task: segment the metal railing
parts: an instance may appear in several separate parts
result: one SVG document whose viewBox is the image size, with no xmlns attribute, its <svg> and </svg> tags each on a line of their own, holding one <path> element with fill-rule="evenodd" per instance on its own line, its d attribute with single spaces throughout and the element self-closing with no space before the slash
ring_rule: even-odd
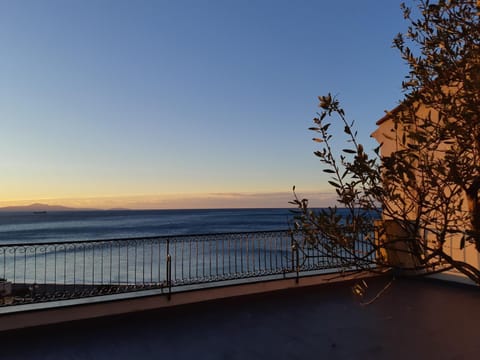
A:
<svg viewBox="0 0 480 360">
<path fill-rule="evenodd" d="M 254 232 L 156 237 L 66 242 L 0 244 L 0 284 L 0 305 L 38 302 L 135 291 L 146 289 L 165 289 L 166 293 L 176 286 L 215 282 L 219 281 L 295 273 L 299 276 L 300 272 L 318 269 L 338 269 L 340 264 L 321 256 L 313 256 L 306 261 L 300 261 L 298 248 L 294 246 L 295 240 L 290 231 L 269 231 L 267 232 Z M 1 283 L 11 285 L 11 292 L 1 291 Z"/>
</svg>

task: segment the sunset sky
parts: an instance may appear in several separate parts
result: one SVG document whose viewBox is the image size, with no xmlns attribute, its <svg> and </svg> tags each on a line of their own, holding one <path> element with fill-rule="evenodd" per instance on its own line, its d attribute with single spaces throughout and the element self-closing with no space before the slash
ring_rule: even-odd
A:
<svg viewBox="0 0 480 360">
<path fill-rule="evenodd" d="M 316 206 L 332 205 L 334 198 L 313 152 L 315 148 L 308 129 L 317 109 L 317 96 L 331 92 L 339 96 L 349 117 L 357 121 L 361 138 L 369 149 L 376 145 L 368 136 L 375 128 L 375 122 L 401 99 L 400 83 L 407 71 L 396 50 L 391 48 L 393 36 L 407 27 L 396 0 L 356 1 L 259 0 L 123 1 L 119 0 L 31 1 L 0 0 L 0 155 L 0 205 L 24 204 L 38 202 L 76 206 L 150 208 L 233 207 L 287 207 L 293 185 Z"/>
</svg>

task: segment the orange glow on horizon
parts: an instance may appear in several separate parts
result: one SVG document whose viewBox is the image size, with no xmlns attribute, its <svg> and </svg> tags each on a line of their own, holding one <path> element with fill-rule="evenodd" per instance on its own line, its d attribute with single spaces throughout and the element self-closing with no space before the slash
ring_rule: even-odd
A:
<svg viewBox="0 0 480 360">
<path fill-rule="evenodd" d="M 166 194 L 107 197 L 71 198 L 41 198 L 17 200 L 8 200 L 0 201 L 0 207 L 13 206 L 24 206 L 36 203 L 51 205 L 58 205 L 76 208 L 84 208 L 107 209 L 119 208 L 136 209 L 183 209 L 218 208 L 287 208 L 293 206 L 287 202 L 292 201 L 293 195 L 289 192 L 273 192 L 255 193 L 232 192 L 228 193 L 198 193 Z M 335 201 L 335 194 L 328 192 L 303 192 L 299 195 L 310 199 L 311 206 L 316 206 L 321 207 L 333 205 Z"/>
</svg>

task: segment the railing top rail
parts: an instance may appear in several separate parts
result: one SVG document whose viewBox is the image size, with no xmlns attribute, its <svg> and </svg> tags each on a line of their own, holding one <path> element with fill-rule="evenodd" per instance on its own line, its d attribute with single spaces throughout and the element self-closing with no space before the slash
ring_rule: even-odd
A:
<svg viewBox="0 0 480 360">
<path fill-rule="evenodd" d="M 76 244 L 89 244 L 115 242 L 120 242 L 137 241 L 182 239 L 196 237 L 213 237 L 237 235 L 246 235 L 250 234 L 254 235 L 259 234 L 264 234 L 287 233 L 290 229 L 283 229 L 279 230 L 262 230 L 254 231 L 232 232 L 209 233 L 189 234 L 167 235 L 140 237 L 115 238 L 105 239 L 86 240 L 58 241 L 36 242 L 16 242 L 4 243 L 0 241 L 0 248 L 4 247 L 23 246 L 39 246 Z"/>
</svg>

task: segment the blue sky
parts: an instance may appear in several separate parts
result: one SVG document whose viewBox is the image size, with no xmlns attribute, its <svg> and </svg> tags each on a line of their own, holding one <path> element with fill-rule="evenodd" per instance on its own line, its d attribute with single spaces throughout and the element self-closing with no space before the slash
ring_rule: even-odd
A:
<svg viewBox="0 0 480 360">
<path fill-rule="evenodd" d="M 312 154 L 315 148 L 308 129 L 317 109 L 317 96 L 331 92 L 339 96 L 349 117 L 358 121 L 361 139 L 369 149 L 376 146 L 369 136 L 383 112 L 395 106 L 402 97 L 400 85 L 407 70 L 391 43 L 395 34 L 406 29 L 398 2 L 391 0 L 363 1 L 206 0 L 148 1 L 24 1 L 0 0 L 0 154 L 0 199 L 6 204 L 36 201 L 105 207 L 113 206 L 146 207 L 240 207 L 286 206 L 292 186 L 321 206 L 333 203 L 330 190 L 318 162 Z"/>
</svg>

